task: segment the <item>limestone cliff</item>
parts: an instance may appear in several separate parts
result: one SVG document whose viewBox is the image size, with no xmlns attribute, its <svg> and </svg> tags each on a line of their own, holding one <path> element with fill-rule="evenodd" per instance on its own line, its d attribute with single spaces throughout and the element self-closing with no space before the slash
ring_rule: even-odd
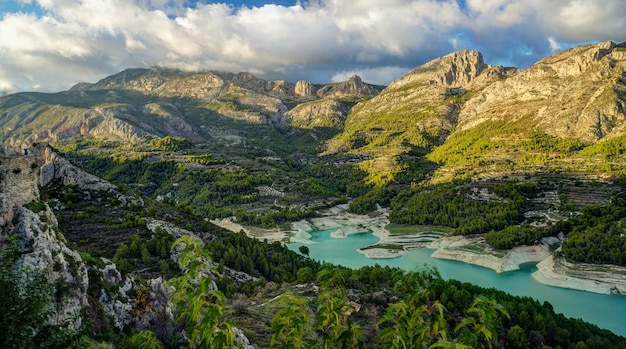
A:
<svg viewBox="0 0 626 349">
<path fill-rule="evenodd" d="M 346 119 L 344 132 L 326 143 L 327 153 L 347 152 L 363 154 L 371 158 L 361 165 L 372 173 L 377 173 L 387 177 L 396 170 L 398 164 L 411 159 L 398 161 L 400 156 L 417 151 L 418 153 L 444 141 L 448 134 L 454 130 L 457 124 L 457 119 L 466 96 L 494 82 L 516 73 L 516 69 L 489 66 L 484 63 L 482 55 L 478 52 L 465 50 L 453 53 L 434 60 L 412 70 L 392 83 L 376 96 L 356 105 Z"/>
<path fill-rule="evenodd" d="M 43 272 L 55 287 L 55 296 L 50 299 L 50 308 L 54 311 L 49 321 L 54 324 L 61 324 L 76 328 L 80 327 L 85 313 L 91 313 L 97 309 L 103 309 L 119 329 L 130 324 L 135 324 L 143 318 L 131 316 L 134 299 L 127 296 L 127 292 L 139 287 L 133 278 L 122 276 L 111 261 L 101 259 L 102 269 L 94 265 L 88 266 L 79 253 L 68 247 L 67 242 L 59 228 L 56 217 L 48 204 L 42 200 L 41 188 L 45 188 L 55 182 L 65 186 L 71 186 L 83 191 L 96 191 L 114 197 L 124 204 L 139 201 L 119 194 L 115 186 L 82 171 L 45 145 L 37 145 L 30 148 L 29 156 L 0 157 L 0 248 L 12 237 L 17 238 L 19 258 L 17 267 L 23 267 L 29 270 Z M 101 289 L 95 289 L 90 283 L 99 279 L 94 275 L 100 275 Z M 89 297 L 88 293 L 100 293 L 97 303 Z M 151 292 L 163 292 L 163 286 L 154 281 L 157 286 Z M 160 311 L 164 307 L 169 307 L 166 302 L 162 307 L 154 309 Z"/>
<path fill-rule="evenodd" d="M 5 157 L 0 159 L 0 212 L 2 216 L 0 223 L 0 242 L 5 243 L 10 236 L 17 237 L 19 257 L 18 264 L 28 270 L 43 271 L 58 289 L 57 296 L 51 299 L 53 313 L 50 321 L 55 324 L 68 323 L 75 329 L 81 325 L 81 311 L 88 305 L 87 290 L 89 282 L 86 267 L 79 254 L 67 247 L 57 224 L 56 219 L 49 206 L 41 200 L 38 184 L 39 159 L 34 157 Z"/>
<path fill-rule="evenodd" d="M 306 128 L 319 127 L 332 127 L 341 128 L 350 109 L 348 106 L 338 101 L 330 99 L 322 99 L 324 100 L 310 102 L 301 104 L 286 113 L 287 116 L 291 119 L 290 124 L 295 127 L 302 127 Z"/>
<path fill-rule="evenodd" d="M 481 53 L 477 51 L 461 50 L 431 61 L 412 70 L 388 86 L 387 90 L 393 90 L 418 83 L 422 84 L 437 85 L 446 88 L 465 87 L 478 77 L 488 66 L 485 64 Z"/>
<path fill-rule="evenodd" d="M 598 44 L 576 47 L 556 54 L 541 61 L 516 75 L 490 85 L 473 98 L 468 100 L 459 115 L 459 130 L 471 129 L 483 122 L 501 122 L 522 124 L 527 128 L 538 130 L 559 138 L 573 138 L 588 142 L 593 142 L 605 137 L 612 137 L 623 134 L 626 130 L 626 48 L 625 44 L 616 44 L 611 41 Z"/>
</svg>

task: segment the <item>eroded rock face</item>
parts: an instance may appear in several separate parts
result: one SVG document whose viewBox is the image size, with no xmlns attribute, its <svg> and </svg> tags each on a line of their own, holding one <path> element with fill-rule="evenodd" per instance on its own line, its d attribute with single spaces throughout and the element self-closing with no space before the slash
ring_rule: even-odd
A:
<svg viewBox="0 0 626 349">
<path fill-rule="evenodd" d="M 319 98 L 325 98 L 348 99 L 358 100 L 371 98 L 378 94 L 378 91 L 372 87 L 364 83 L 358 75 L 353 75 L 348 81 L 325 85 L 316 92 Z"/>
<path fill-rule="evenodd" d="M 295 92 L 297 98 L 304 99 L 314 99 L 315 95 L 315 90 L 314 85 L 307 81 L 301 80 L 296 83 L 294 88 Z"/>
<path fill-rule="evenodd" d="M 443 87 L 466 87 L 484 71 L 490 66 L 485 64 L 481 53 L 477 51 L 464 50 L 455 52 L 434 60 L 412 70 L 408 73 L 388 86 L 387 90 L 393 90 L 406 85 L 418 83 L 430 85 L 437 85 Z"/>
<path fill-rule="evenodd" d="M 306 103 L 297 106 L 285 114 L 290 117 L 291 125 L 295 127 L 300 127 L 309 128 L 317 126 L 326 127 L 342 127 L 350 108 L 335 100 L 328 99 L 324 100 Z"/>
<path fill-rule="evenodd" d="M 90 304 L 88 296 L 89 284 L 88 267 L 79 254 L 67 246 L 51 208 L 40 198 L 39 185 L 46 186 L 55 181 L 86 190 L 95 190 L 108 192 L 124 202 L 131 202 L 131 198 L 126 198 L 117 192 L 114 185 L 82 171 L 60 156 L 47 146 L 39 145 L 30 148 L 29 156 L 0 157 L 0 211 L 0 245 L 12 236 L 17 239 L 19 256 L 18 267 L 43 273 L 55 288 L 55 295 L 50 300 L 50 308 L 53 312 L 49 320 L 51 324 L 67 325 L 77 330 L 83 322 L 82 313 L 88 308 L 93 308 L 95 304 Z M 125 295 L 136 285 L 132 278 L 123 278 L 109 260 L 103 269 L 96 271 L 110 285 L 118 285 L 113 294 L 106 294 L 101 297 L 102 301 L 97 307 L 104 309 L 120 329 L 134 321 L 130 313 L 134 300 Z M 27 206 L 39 211 L 36 213 Z"/>
<path fill-rule="evenodd" d="M 507 79 L 491 84 L 475 97 L 468 100 L 459 116 L 459 130 L 465 130 L 487 121 L 501 121 L 509 123 L 527 124 L 529 128 L 537 130 L 559 138 L 573 138 L 588 142 L 593 142 L 605 137 L 613 137 L 626 132 L 626 83 L 623 78 L 626 73 L 626 47 L 610 42 L 577 47 L 556 54 Z"/>
<path fill-rule="evenodd" d="M 29 270 L 43 272 L 52 283 L 61 291 L 51 300 L 53 312 L 50 322 L 56 324 L 66 323 L 74 328 L 78 328 L 82 322 L 80 317 L 81 311 L 88 303 L 87 298 L 88 279 L 86 266 L 79 254 L 67 247 L 59 231 L 56 219 L 48 205 L 41 201 L 38 185 L 39 162 L 37 158 L 32 156 L 1 158 L 0 163 L 0 186 L 2 194 L 0 198 L 0 242 L 5 242 L 10 236 L 16 236 L 20 255 L 18 265 Z M 23 206 L 33 202 L 38 202 L 39 212 L 34 212 Z"/>
<path fill-rule="evenodd" d="M 30 150 L 41 164 L 39 179 L 40 186 L 46 186 L 58 179 L 64 186 L 73 185 L 79 188 L 88 189 L 98 191 L 116 191 L 116 186 L 97 177 L 81 170 L 72 164 L 66 159 L 60 156 L 50 148 L 43 145 L 37 145 Z"/>
<path fill-rule="evenodd" d="M 31 157 L 6 157 L 0 159 L 0 228 L 5 229 L 11 222 L 17 209 L 23 205 L 39 198 L 39 191 L 36 180 L 36 172 L 38 168 L 38 164 L 37 160 Z"/>
<path fill-rule="evenodd" d="M 21 206 L 17 211 L 17 223 L 12 233 L 18 237 L 21 257 L 20 264 L 28 270 L 34 270 L 43 271 L 48 274 L 49 280 L 57 286 L 57 296 L 52 299 L 53 314 L 50 321 L 55 324 L 69 323 L 75 330 L 82 324 L 81 311 L 88 304 L 87 293 L 89 282 L 87 268 L 80 255 L 66 246 L 57 236 L 58 232 L 50 224 L 43 222 L 41 218 L 45 216 L 37 214 Z M 52 215 L 48 207 L 46 215 Z"/>
</svg>

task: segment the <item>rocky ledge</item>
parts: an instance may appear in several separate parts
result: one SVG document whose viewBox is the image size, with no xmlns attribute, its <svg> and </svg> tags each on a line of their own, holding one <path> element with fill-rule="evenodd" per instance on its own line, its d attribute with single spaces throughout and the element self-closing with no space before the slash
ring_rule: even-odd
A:
<svg viewBox="0 0 626 349">
<path fill-rule="evenodd" d="M 419 233 L 413 235 L 393 236 L 384 228 L 389 223 L 387 213 L 383 211 L 379 216 L 373 217 L 348 214 L 345 206 L 339 206 L 322 213 L 322 217 L 293 223 L 291 231 L 274 232 L 268 236 L 276 234 L 275 240 L 312 244 L 310 231 L 332 229 L 342 231 L 331 237 L 338 238 L 347 237 L 348 233 L 356 233 L 370 229 L 380 240 L 375 244 L 357 251 L 369 258 L 397 258 L 414 249 L 421 248 L 433 249 L 432 258 L 453 260 L 489 268 L 499 273 L 518 270 L 523 263 L 536 263 L 539 270 L 532 274 L 537 281 L 547 285 L 604 294 L 626 294 L 626 267 L 589 265 L 568 263 L 561 259 L 555 261 L 550 251 L 550 246 L 560 242 L 559 238 L 545 239 L 538 245 L 517 247 L 508 251 L 492 250 L 481 237 L 473 237 L 453 236 L 441 237 L 442 233 L 435 232 Z M 235 232 L 243 230 L 250 236 L 259 239 L 267 238 L 264 232 L 253 232 L 229 220 L 221 220 L 218 225 Z"/>
<path fill-rule="evenodd" d="M 539 282 L 544 284 L 558 287 L 574 289 L 603 294 L 617 294 L 626 295 L 626 267 L 622 267 L 611 265 L 577 264 L 570 263 L 561 258 L 554 258 L 554 256 L 550 256 L 537 264 L 538 270 L 532 274 L 532 277 Z"/>
<path fill-rule="evenodd" d="M 436 249 L 430 257 L 451 260 L 459 261 L 492 269 L 498 273 L 517 270 L 521 264 L 542 261 L 550 256 L 549 246 L 543 244 L 531 246 L 520 246 L 507 251 L 495 251 L 488 248 L 480 238 L 475 238 L 471 239 L 463 236 L 452 236 L 443 238 L 430 244 L 428 247 Z"/>
<path fill-rule="evenodd" d="M 552 286 L 602 294 L 619 294 L 626 295 L 626 267 L 611 265 L 601 265 L 578 263 L 570 263 L 561 258 L 555 258 L 551 253 L 548 244 L 544 243 L 532 246 L 522 246 L 506 251 L 496 251 L 485 248 L 484 243 L 480 238 L 470 238 L 457 236 L 443 238 L 430 244 L 428 247 L 435 249 L 431 257 L 436 258 L 459 261 L 492 269 L 498 273 L 517 270 L 521 264 L 534 262 L 538 262 L 537 266 L 538 270 L 531 275 L 539 283 Z"/>
</svg>

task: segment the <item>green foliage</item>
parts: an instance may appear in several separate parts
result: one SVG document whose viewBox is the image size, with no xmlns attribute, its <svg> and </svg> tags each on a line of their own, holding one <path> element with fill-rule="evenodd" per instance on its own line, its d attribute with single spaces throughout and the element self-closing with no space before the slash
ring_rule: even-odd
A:
<svg viewBox="0 0 626 349">
<path fill-rule="evenodd" d="M 121 344 L 121 349 L 161 349 L 165 347 L 156 337 L 155 333 L 151 331 L 147 330 L 135 334 L 125 340 Z"/>
<path fill-rule="evenodd" d="M 532 131 L 529 135 L 530 139 L 520 142 L 520 146 L 525 152 L 538 151 L 549 153 L 567 153 L 580 150 L 584 147 L 583 143 L 576 139 L 563 139 L 548 135 L 546 133 L 538 131 Z"/>
<path fill-rule="evenodd" d="M 88 160 L 84 163 L 84 167 L 89 171 L 113 182 L 124 184 L 136 184 L 140 185 L 138 190 L 146 195 L 152 195 L 161 187 L 165 185 L 171 185 L 170 180 L 183 170 L 173 161 L 165 161 L 151 162 L 144 159 L 127 159 L 118 157 L 114 158 L 107 156 L 97 156 Z"/>
<path fill-rule="evenodd" d="M 300 282 L 309 282 L 314 280 L 314 275 L 311 267 L 306 266 L 308 267 L 303 267 L 298 270 L 297 273 L 297 281 Z"/>
<path fill-rule="evenodd" d="M 396 284 L 396 290 L 405 295 L 404 299 L 399 302 L 389 305 L 384 315 L 379 322 L 382 327 L 379 338 L 384 348 L 415 348 L 440 347 L 448 344 L 448 323 L 445 316 L 446 308 L 439 300 L 432 298 L 430 286 L 433 281 L 440 278 L 439 274 L 434 270 L 427 269 L 419 272 L 406 273 L 404 279 Z"/>
<path fill-rule="evenodd" d="M 611 138 L 589 146 L 585 148 L 581 151 L 581 154 L 590 156 L 595 155 L 601 155 L 606 158 L 610 158 L 622 155 L 626 152 L 626 135 L 622 135 L 622 136 Z"/>
<path fill-rule="evenodd" d="M 323 161 L 321 161 L 304 169 L 305 174 L 321 180 L 324 186 L 326 186 L 332 190 L 346 195 L 352 197 L 357 197 L 366 193 L 371 187 L 363 183 L 368 173 L 351 165 L 336 165 Z"/>
<path fill-rule="evenodd" d="M 124 274 L 136 269 L 143 269 L 147 268 L 153 272 L 160 272 L 173 270 L 177 269 L 175 263 L 170 260 L 170 247 L 174 241 L 174 237 L 158 226 L 153 234 L 145 229 L 141 233 L 135 234 L 127 238 L 126 242 L 122 243 L 116 251 L 113 261 L 117 266 L 118 270 Z M 136 218 L 131 219 L 136 221 Z"/>
<path fill-rule="evenodd" d="M 187 159 L 189 162 L 201 164 L 206 166 L 224 164 L 225 162 L 224 160 L 218 159 L 214 159 L 212 155 L 210 154 L 201 154 L 203 155 L 192 156 L 188 156 Z"/>
<path fill-rule="evenodd" d="M 505 202 L 487 202 L 469 198 L 467 189 L 457 187 L 457 182 L 436 187 L 428 190 L 408 191 L 402 192 L 391 201 L 390 221 L 394 223 L 403 224 L 435 225 L 456 228 L 456 234 L 462 235 L 488 232 L 492 230 L 501 230 L 510 225 L 520 223 L 523 218 L 521 211 L 527 203 L 525 197 L 519 193 L 517 186 L 513 184 L 507 185 L 512 190 L 497 189 L 508 196 L 509 200 Z"/>
<path fill-rule="evenodd" d="M 46 210 L 46 203 L 41 200 L 35 200 L 37 201 L 33 201 L 24 205 L 24 207 L 36 213 L 42 212 Z"/>
<path fill-rule="evenodd" d="M 190 339 L 189 345 L 190 349 L 196 348 L 196 343 L 202 348 L 228 348 L 235 344 L 232 323 L 222 318 L 225 307 L 225 296 L 219 290 L 211 277 L 216 271 L 212 266 L 211 256 L 202 246 L 202 242 L 198 239 L 186 236 L 179 239 L 171 247 L 175 249 L 180 245 L 182 249 L 178 265 L 184 274 L 167 282 L 174 289 L 170 297 L 174 308 L 177 314 L 176 323 L 183 323 Z"/>
<path fill-rule="evenodd" d="M 326 182 L 316 178 L 312 178 L 306 181 L 305 181 L 298 186 L 297 191 L 305 195 L 326 197 L 327 196 L 339 196 L 340 193 L 327 185 Z"/>
<path fill-rule="evenodd" d="M 428 159 L 440 164 L 482 166 L 492 164 L 498 158 L 502 158 L 504 154 L 509 163 L 516 163 L 516 168 L 522 168 L 528 165 L 544 165 L 545 162 L 565 156 L 570 156 L 581 150 L 585 145 L 577 139 L 561 138 L 548 135 L 544 132 L 533 130 L 523 118 L 513 122 L 502 121 L 492 122 L 485 122 L 467 130 L 455 132 L 441 145 L 435 148 L 427 155 Z"/>
<path fill-rule="evenodd" d="M 42 329 L 50 314 L 49 301 L 53 291 L 53 287 L 43 272 L 27 270 L 16 265 L 19 256 L 17 248 L 17 239 L 13 238 L 9 240 L 0 253 L 0 313 L 3 314 L 0 318 L 0 348 L 25 348 L 34 346 L 34 337 Z"/>
<path fill-rule="evenodd" d="M 490 231 L 486 236 L 486 242 L 490 244 L 493 248 L 500 249 L 510 249 L 517 246 L 528 245 L 535 245 L 542 237 L 547 236 L 548 232 L 545 229 L 534 227 L 528 225 L 516 226 L 512 225 L 498 231 Z"/>
<path fill-rule="evenodd" d="M 309 255 L 309 248 L 305 245 L 303 245 L 299 247 L 299 251 L 304 255 Z"/>
<path fill-rule="evenodd" d="M 320 282 L 320 292 L 317 299 L 318 305 L 316 315 L 317 322 L 315 328 L 321 338 L 321 342 L 317 343 L 317 348 L 331 348 L 337 345 L 341 348 L 362 348 L 363 344 L 361 336 L 361 327 L 352 319 L 351 315 L 355 312 L 356 308 L 347 298 L 345 294 L 345 281 L 341 271 L 337 271 L 333 268 L 328 268 L 317 274 Z"/>
<path fill-rule="evenodd" d="M 497 130 L 502 127 L 502 124 L 491 123 L 487 131 L 480 125 L 464 131 L 456 132 L 445 140 L 447 141 L 442 145 L 433 149 L 433 151 L 426 157 L 431 161 L 442 164 L 443 163 L 451 164 L 462 163 L 478 164 L 481 154 L 484 154 L 491 150 L 501 148 L 504 144 L 500 141 L 494 141 L 489 138 L 494 132 L 489 130 Z"/>
<path fill-rule="evenodd" d="M 358 197 L 350 203 L 348 211 L 352 213 L 361 214 L 366 214 L 376 210 L 378 205 L 382 207 L 388 207 L 397 193 L 396 189 L 392 187 L 378 187 L 371 190 L 364 195 Z"/>
<path fill-rule="evenodd" d="M 565 258 L 574 262 L 605 264 L 626 265 L 626 236 L 624 236 L 624 230 L 626 223 L 626 202 L 623 198 L 615 197 L 610 205 L 604 206 L 595 205 L 584 208 L 581 215 L 564 221 L 560 221 L 550 228 L 548 234 L 553 235 L 562 233 L 567 235 L 567 240 L 562 243 L 562 253 Z"/>
<path fill-rule="evenodd" d="M 530 345 L 526 334 L 524 331 L 524 329 L 517 325 L 514 325 L 508 330 L 507 335 L 507 343 L 511 349 L 528 349 Z"/>
<path fill-rule="evenodd" d="M 500 323 L 499 316 L 502 315 L 511 318 L 505 308 L 494 300 L 479 294 L 474 300 L 471 307 L 465 311 L 469 316 L 460 322 L 455 328 L 455 332 L 465 327 L 471 327 L 472 331 L 466 330 L 462 334 L 460 338 L 463 340 L 467 340 L 466 344 L 476 347 L 482 338 L 488 343 L 488 347 L 491 348 L 493 343 L 497 338 Z"/>
<path fill-rule="evenodd" d="M 180 137 L 175 137 L 167 136 L 160 139 L 155 139 L 150 141 L 150 146 L 151 146 L 159 150 L 166 151 L 177 151 L 187 149 L 193 147 L 193 143 L 187 139 Z"/>
<path fill-rule="evenodd" d="M 277 348 L 284 349 L 299 349 L 305 347 L 305 336 L 309 329 L 308 327 L 311 317 L 307 310 L 308 302 L 305 298 L 296 296 L 291 292 L 286 292 L 281 298 L 278 303 L 279 309 L 273 316 L 271 325 L 273 334 L 271 338 L 270 345 Z"/>
<path fill-rule="evenodd" d="M 509 328 L 518 325 L 527 334 L 532 347 L 537 347 L 542 345 L 554 348 L 559 347 L 571 347 L 579 341 L 601 343 L 593 347 L 600 348 L 624 348 L 625 343 L 623 337 L 616 336 L 607 330 L 601 330 L 596 326 L 585 323 L 579 319 L 570 319 L 561 314 L 556 314 L 550 304 L 546 302 L 542 304 L 529 297 L 517 297 L 492 288 L 486 289 L 468 283 L 464 283 L 454 280 L 446 280 L 435 279 L 431 287 L 431 292 L 436 295 L 451 313 L 465 313 L 471 306 L 475 297 L 481 295 L 502 305 L 509 315 L 511 319 L 503 319 L 502 325 Z M 473 325 L 467 329 L 473 331 Z"/>
<path fill-rule="evenodd" d="M 237 233 L 227 233 L 219 234 L 216 239 L 206 242 L 206 248 L 210 250 L 216 262 L 237 270 L 243 271 L 254 276 L 262 277 L 266 280 L 279 283 L 297 281 L 298 271 L 306 267 L 310 268 L 312 274 L 317 273 L 319 267 L 318 263 L 308 258 L 304 258 L 278 242 L 270 243 L 254 240 L 242 232 Z M 251 295 L 254 287 L 247 287 L 247 282 L 239 286 L 235 286 L 229 278 L 218 280 L 219 287 L 229 296 L 236 292 Z"/>
</svg>

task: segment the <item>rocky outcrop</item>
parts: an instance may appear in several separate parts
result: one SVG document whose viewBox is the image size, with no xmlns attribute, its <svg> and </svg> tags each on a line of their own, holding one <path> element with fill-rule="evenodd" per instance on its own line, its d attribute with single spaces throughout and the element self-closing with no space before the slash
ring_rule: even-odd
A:
<svg viewBox="0 0 626 349">
<path fill-rule="evenodd" d="M 516 270 L 518 270 L 521 264 L 542 261 L 550 256 L 549 246 L 542 244 L 530 246 L 519 246 L 509 250 L 503 251 L 494 251 L 489 246 L 484 243 L 483 238 L 470 238 L 462 236 L 449 236 L 433 242 L 427 247 L 435 249 L 431 256 L 433 258 L 453 260 L 489 268 L 499 273 Z"/>
<path fill-rule="evenodd" d="M 58 180 L 65 186 L 72 185 L 76 186 L 81 189 L 87 189 L 97 191 L 113 192 L 118 190 L 116 186 L 84 171 L 73 165 L 70 161 L 65 158 L 60 156 L 48 146 L 40 144 L 31 147 L 32 158 L 36 159 L 41 164 L 38 181 L 41 186 L 49 186 L 53 181 Z"/>
<path fill-rule="evenodd" d="M 495 122 L 522 125 L 523 129 L 540 131 L 559 138 L 573 138 L 588 142 L 593 142 L 605 137 L 612 137 L 626 133 L 626 83 L 623 78 L 626 71 L 626 47 L 609 42 L 577 47 L 556 54 L 539 62 L 514 76 L 488 86 L 477 95 L 466 102 L 458 117 L 460 131 L 470 129 L 484 122 Z"/>
<path fill-rule="evenodd" d="M 344 122 L 350 110 L 350 108 L 344 104 L 335 100 L 329 99 L 325 99 L 320 101 L 315 101 L 301 104 L 286 113 L 286 114 L 290 119 L 291 126 L 296 127 L 308 128 L 319 127 L 343 127 Z"/>
<path fill-rule="evenodd" d="M 482 72 L 486 70 L 489 66 L 485 64 L 481 53 L 477 51 L 462 50 L 462 51 L 455 52 L 429 62 L 412 70 L 388 86 L 386 90 L 394 90 L 404 86 L 411 85 L 417 83 L 440 86 L 445 88 L 466 87 L 479 76 Z"/>
<path fill-rule="evenodd" d="M 4 125 L 10 136 L 5 139 L 4 147 L 8 150 L 18 152 L 36 142 L 55 142 L 67 140 L 75 137 L 88 135 L 98 138 L 105 138 L 112 141 L 135 142 L 149 133 L 142 129 L 134 126 L 122 119 L 128 119 L 128 112 L 123 109 L 111 108 L 95 108 L 91 110 L 87 110 L 80 108 L 72 108 L 61 106 L 48 107 L 44 104 L 37 104 L 37 108 L 33 111 L 16 107 L 8 107 L 4 110 L 11 115 L 11 120 Z M 18 120 L 28 120 L 34 118 L 46 119 L 46 122 L 33 124 L 23 123 L 18 123 Z"/>
<path fill-rule="evenodd" d="M 295 94 L 297 98 L 305 100 L 314 99 L 316 90 L 314 86 L 314 85 L 307 81 L 301 80 L 296 83 L 294 89 Z"/>
<path fill-rule="evenodd" d="M 551 256 L 537 264 L 537 271 L 531 275 L 534 279 L 544 284 L 558 287 L 574 289 L 604 294 L 617 294 L 626 295 L 626 268 L 613 265 L 605 265 L 585 264 L 581 263 L 575 264 L 569 263 L 562 259 Z"/>
<path fill-rule="evenodd" d="M 131 315 L 134 299 L 128 297 L 127 293 L 138 286 L 133 279 L 122 277 L 112 262 L 103 259 L 104 266 L 100 269 L 96 266 L 87 266 L 80 254 L 68 247 L 54 215 L 48 204 L 42 201 L 39 188 L 53 184 L 71 186 L 84 191 L 101 191 L 118 198 L 123 204 L 135 203 L 142 204 L 140 200 L 123 196 L 116 190 L 116 186 L 84 172 L 56 153 L 50 147 L 40 144 L 29 148 L 29 156 L 0 158 L 0 215 L 0 243 L 5 243 L 9 237 L 17 238 L 19 257 L 17 265 L 31 271 L 44 273 L 55 288 L 55 294 L 50 301 L 50 308 L 53 312 L 49 323 L 67 325 L 76 329 L 81 326 L 84 312 L 94 308 L 101 309 L 111 318 L 119 329 L 135 322 L 136 318 Z M 95 278 L 101 274 L 100 284 L 108 286 L 101 289 L 97 305 L 90 302 L 88 295 L 90 291 L 90 276 Z"/>
<path fill-rule="evenodd" d="M 45 223 L 42 218 L 52 216 L 51 212 L 48 207 L 45 212 L 37 214 L 21 206 L 16 213 L 16 224 L 10 231 L 5 231 L 4 234 L 17 236 L 19 243 L 20 265 L 28 270 L 41 271 L 48 275 L 48 279 L 55 285 L 57 292 L 56 296 L 51 300 L 51 308 L 53 312 L 50 322 L 54 324 L 67 324 L 76 329 L 82 324 L 81 310 L 88 305 L 87 292 L 89 282 L 86 266 L 79 254 L 68 248 L 59 236 L 56 225 L 52 225 L 47 218 Z"/>
<path fill-rule="evenodd" d="M 39 199 L 39 188 L 37 187 L 36 172 L 39 166 L 35 158 L 29 157 L 4 157 L 0 159 L 0 228 L 5 229 L 12 221 L 18 208 L 26 204 Z"/>
<path fill-rule="evenodd" d="M 144 94 L 156 95 L 162 97 L 178 97 L 182 96 L 190 98 L 201 99 L 210 99 L 215 97 L 226 84 L 223 77 L 214 72 L 204 72 L 196 73 L 160 67 L 157 66 L 149 69 L 128 69 L 116 74 L 103 79 L 88 88 L 94 90 L 129 90 L 138 92 Z"/>
<path fill-rule="evenodd" d="M 89 284 L 86 267 L 79 254 L 67 247 L 61 234 L 58 229 L 56 218 L 46 203 L 41 201 L 38 184 L 39 164 L 36 157 L 5 157 L 0 160 L 0 193 L 0 242 L 4 242 L 13 235 L 17 240 L 20 256 L 18 262 L 20 266 L 30 270 L 44 273 L 58 290 L 56 296 L 51 300 L 53 312 L 50 321 L 55 324 L 68 324 L 75 329 L 81 325 L 80 311 L 87 305 L 87 289 Z M 25 208 L 30 203 L 38 212 Z"/>
<path fill-rule="evenodd" d="M 316 92 L 319 98 L 323 98 L 346 99 L 359 100 L 371 98 L 378 94 L 379 91 L 369 85 L 364 83 L 358 75 L 353 75 L 348 81 L 330 84 L 323 86 Z"/>
</svg>

